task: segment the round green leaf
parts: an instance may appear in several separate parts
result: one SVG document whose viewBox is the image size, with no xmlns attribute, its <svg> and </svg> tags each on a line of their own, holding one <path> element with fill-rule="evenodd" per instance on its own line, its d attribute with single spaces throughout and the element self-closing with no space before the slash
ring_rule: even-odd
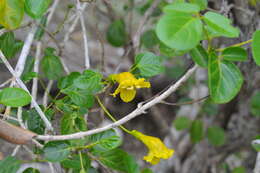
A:
<svg viewBox="0 0 260 173">
<path fill-rule="evenodd" d="M 7 29 L 15 29 L 19 27 L 23 19 L 24 11 L 24 1 L 22 0 L 1 0 L 0 3 L 0 24 L 4 26 Z"/>
<path fill-rule="evenodd" d="M 257 91 L 253 96 L 250 101 L 250 110 L 252 114 L 256 116 L 260 116 L 260 91 Z"/>
<path fill-rule="evenodd" d="M 149 30 L 145 32 L 144 33 L 141 38 L 142 45 L 143 44 L 147 49 L 148 47 L 148 49 L 153 47 L 159 43 L 159 41 L 156 34 L 154 30 Z"/>
<path fill-rule="evenodd" d="M 190 134 L 191 140 L 193 143 L 196 143 L 202 140 L 204 135 L 203 126 L 203 125 L 202 121 L 198 120 L 194 120 L 192 123 L 190 130 Z"/>
<path fill-rule="evenodd" d="M 125 27 L 124 21 L 120 19 L 121 20 L 116 20 L 112 23 L 111 24 L 108 29 L 107 34 L 106 34 L 108 42 L 113 46 L 118 47 L 125 45 L 127 41 L 127 35 Z"/>
<path fill-rule="evenodd" d="M 44 158 L 49 161 L 52 162 L 59 162 L 67 158 L 70 153 L 71 148 L 70 147 L 67 143 L 58 141 L 53 141 L 55 142 L 49 142 L 46 144 L 45 145 L 43 149 L 44 153 Z"/>
<path fill-rule="evenodd" d="M 185 3 L 175 3 L 168 5 L 163 8 L 163 12 L 166 13 L 174 13 L 178 12 L 189 13 L 198 13 L 200 10 L 199 6 L 195 4 L 187 3 L 183 2 Z"/>
<path fill-rule="evenodd" d="M 222 57 L 224 60 L 233 61 L 246 61 L 247 59 L 247 53 L 245 49 L 240 47 L 230 47 L 225 49 L 224 49 L 222 53 Z"/>
<path fill-rule="evenodd" d="M 208 67 L 208 55 L 205 49 L 199 44 L 198 46 L 190 51 L 190 54 L 194 62 L 195 62 L 200 66 L 206 68 Z"/>
<path fill-rule="evenodd" d="M 52 1 L 53 0 L 25 0 L 25 10 L 27 14 L 31 17 L 35 19 L 38 18 L 42 17 L 42 16 L 47 10 Z"/>
<path fill-rule="evenodd" d="M 209 59 L 208 76 L 209 80 L 208 82 L 210 93 L 210 95 L 212 99 L 215 103 L 226 103 L 233 99 L 238 93 L 243 83 L 243 77 L 239 69 L 234 64 L 230 62 L 225 60 L 221 61 L 216 55 L 213 51 L 210 55 Z"/>
<path fill-rule="evenodd" d="M 253 35 L 252 50 L 254 60 L 257 65 L 260 66 L 260 30 L 256 31 Z"/>
<path fill-rule="evenodd" d="M 225 142 L 225 132 L 222 128 L 215 126 L 211 127 L 209 127 L 207 133 L 207 137 L 209 141 L 212 145 L 219 146 L 223 145 Z"/>
<path fill-rule="evenodd" d="M 240 36 L 239 35 L 239 30 L 231 25 L 231 21 L 227 18 L 224 16 L 217 13 L 211 12 L 207 12 L 204 16 L 204 18 L 203 18 L 207 25 L 209 26 L 210 30 L 214 30 L 212 31 L 222 36 L 228 37 L 232 38 Z"/>
<path fill-rule="evenodd" d="M 141 76 L 147 77 L 151 77 L 159 74 L 163 72 L 164 71 L 164 67 L 162 64 L 162 60 L 160 56 L 156 56 L 156 55 L 150 52 L 144 52 L 146 53 L 142 53 L 138 54 L 135 58 L 135 61 L 134 68 L 138 68 L 138 69 L 140 72 Z"/>
<path fill-rule="evenodd" d="M 5 88 L 1 91 L 0 92 L 0 103 L 6 106 L 17 107 L 24 106 L 30 103 L 31 101 L 31 97 L 27 92 L 20 88 Z"/>
<path fill-rule="evenodd" d="M 171 14 L 167 14 L 160 19 L 157 25 L 156 30 L 157 35 L 160 40 L 169 47 L 177 50 L 186 50 L 194 48 L 199 42 L 202 38 L 202 23 L 200 19 L 196 18 L 189 14 L 183 13 L 175 13 Z"/>
<path fill-rule="evenodd" d="M 5 56 L 9 59 L 10 58 L 14 58 L 15 54 L 22 48 L 23 44 L 23 42 L 21 41 L 15 40 L 15 37 L 13 32 L 8 32 L 6 33 L 1 36 L 0 37 L 0 48 Z"/>
<path fill-rule="evenodd" d="M 186 129 L 190 127 L 191 122 L 189 118 L 184 116 L 179 116 L 181 117 L 178 117 L 175 119 L 173 125 L 174 123 L 174 125 L 177 130 L 181 130 Z"/>
</svg>

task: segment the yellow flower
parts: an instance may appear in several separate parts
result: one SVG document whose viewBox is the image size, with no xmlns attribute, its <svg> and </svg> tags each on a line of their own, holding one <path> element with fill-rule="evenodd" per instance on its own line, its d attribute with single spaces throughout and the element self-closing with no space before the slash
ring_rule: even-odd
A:
<svg viewBox="0 0 260 173">
<path fill-rule="evenodd" d="M 132 130 L 131 133 L 134 136 L 145 144 L 149 150 L 148 155 L 143 158 L 145 161 L 149 162 L 154 165 L 158 163 L 159 163 L 160 159 L 168 159 L 174 154 L 174 150 L 172 149 L 167 148 L 162 141 L 158 138 L 150 136 L 145 135 L 140 132 L 136 131 L 137 130 Z"/>
<path fill-rule="evenodd" d="M 133 100 L 136 94 L 136 89 L 141 88 L 150 88 L 151 86 L 149 82 L 146 82 L 144 78 L 142 78 L 136 79 L 134 75 L 132 73 L 128 72 L 121 72 L 123 73 L 115 74 L 111 75 L 112 80 L 113 80 L 119 83 L 119 85 L 112 95 L 112 96 L 116 97 L 116 95 L 120 93 L 120 98 L 125 102 L 129 102 Z"/>
</svg>

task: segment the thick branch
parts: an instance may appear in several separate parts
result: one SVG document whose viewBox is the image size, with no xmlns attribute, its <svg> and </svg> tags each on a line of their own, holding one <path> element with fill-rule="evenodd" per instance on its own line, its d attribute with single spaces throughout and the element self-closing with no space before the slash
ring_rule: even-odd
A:
<svg viewBox="0 0 260 173">
<path fill-rule="evenodd" d="M 119 126 L 129 121 L 139 115 L 143 114 L 145 111 L 146 110 L 155 105 L 159 103 L 166 98 L 171 94 L 177 90 L 182 84 L 184 82 L 188 80 L 198 67 L 196 64 L 195 66 L 188 70 L 185 75 L 181 77 L 178 81 L 167 89 L 167 90 L 157 97 L 143 105 L 137 108 L 132 112 L 123 118 L 115 122 L 100 128 L 87 131 L 83 132 L 80 132 L 68 135 L 59 135 L 55 136 L 49 135 L 38 135 L 35 139 L 51 141 L 60 140 L 65 140 L 83 138 L 81 137 L 88 136 L 94 134 L 99 133 L 106 130 Z"/>
</svg>

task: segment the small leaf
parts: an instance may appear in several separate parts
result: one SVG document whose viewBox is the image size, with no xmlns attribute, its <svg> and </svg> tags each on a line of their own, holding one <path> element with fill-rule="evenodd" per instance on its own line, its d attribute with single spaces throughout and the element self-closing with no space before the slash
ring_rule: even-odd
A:
<svg viewBox="0 0 260 173">
<path fill-rule="evenodd" d="M 212 145 L 219 146 L 223 145 L 224 144 L 226 139 L 225 138 L 225 132 L 222 128 L 215 126 L 211 127 L 209 127 L 207 133 L 207 137 L 209 141 Z"/>
<path fill-rule="evenodd" d="M 121 171 L 125 173 L 140 173 L 139 167 L 136 162 L 134 158 L 130 155 L 124 151 L 120 149 L 115 149 L 110 151 L 102 152 L 98 153 L 98 157 L 101 162 L 102 163 L 108 167 L 113 169 Z"/>
<path fill-rule="evenodd" d="M 41 61 L 41 67 L 43 72 L 47 78 L 51 80 L 55 80 L 62 76 L 63 71 L 63 67 L 61 62 L 59 58 L 53 54 L 52 54 L 47 51 Z"/>
<path fill-rule="evenodd" d="M 27 92 L 20 88 L 4 88 L 4 89 L 0 91 L 0 104 L 2 104 L 6 106 L 17 107 L 24 106 L 30 103 L 31 101 L 31 97 Z"/>
<path fill-rule="evenodd" d="M 252 50 L 254 60 L 257 65 L 260 66 L 260 30 L 257 30 L 253 35 Z"/>
<path fill-rule="evenodd" d="M 16 173 L 20 167 L 21 163 L 21 162 L 14 157 L 13 156 L 9 156 L 7 157 L 3 160 L 0 160 L 0 173 Z"/>
<path fill-rule="evenodd" d="M 203 126 L 203 125 L 202 121 L 198 120 L 194 120 L 192 123 L 190 130 L 190 134 L 191 140 L 193 143 L 196 143 L 202 140 L 204 135 Z"/>
<path fill-rule="evenodd" d="M 260 91 L 257 91 L 252 97 L 250 101 L 250 111 L 253 115 L 258 116 L 260 116 Z"/>
<path fill-rule="evenodd" d="M 225 49 L 224 49 L 222 53 L 222 57 L 224 60 L 233 61 L 246 61 L 247 59 L 247 53 L 245 49 L 238 47 L 230 47 Z"/>
<path fill-rule="evenodd" d="M 147 48 L 148 48 L 148 49 L 153 47 L 159 43 L 159 39 L 158 39 L 156 34 L 154 30 L 147 30 L 146 33 L 145 31 L 141 37 L 141 41 L 143 45 Z"/>
<path fill-rule="evenodd" d="M 210 95 L 212 99 L 215 103 L 226 103 L 233 99 L 238 93 L 243 83 L 243 77 L 239 69 L 234 64 L 230 62 L 225 60 L 221 61 L 216 55 L 213 51 L 209 57 L 209 62 L 208 73 L 209 81 L 208 86 L 209 84 Z"/>
<path fill-rule="evenodd" d="M 68 158 L 62 161 L 61 163 L 64 168 L 71 168 L 75 170 L 79 170 L 81 169 L 81 165 L 80 156 L 78 155 L 74 155 L 70 158 Z M 86 170 L 90 168 L 90 164 L 91 160 L 90 159 L 86 154 L 82 154 L 81 156 L 82 158 L 84 169 L 86 169 Z"/>
<path fill-rule="evenodd" d="M 201 10 L 205 10 L 207 8 L 208 4 L 208 0 L 189 0 L 191 3 L 196 4 L 200 7 Z"/>
<path fill-rule="evenodd" d="M 177 50 L 177 51 L 181 50 L 185 50 L 192 49 L 197 46 L 197 45 L 202 38 L 202 23 L 200 19 L 192 16 L 192 15 L 184 13 L 170 13 L 172 14 L 167 14 L 160 18 L 159 22 L 157 23 L 156 30 L 157 35 L 160 40 L 169 47 Z"/>
<path fill-rule="evenodd" d="M 35 19 L 42 17 L 42 16 L 47 10 L 52 1 L 53 0 L 25 0 L 25 12 L 31 17 Z"/>
<path fill-rule="evenodd" d="M 39 25 L 34 36 L 35 39 L 39 41 L 41 40 L 42 36 L 43 36 L 45 31 L 44 30 L 45 26 L 46 27 L 47 20 L 47 16 L 43 16 L 40 21 L 40 27 Z"/>
<path fill-rule="evenodd" d="M 27 168 L 27 169 L 22 172 L 25 173 L 39 173 L 41 172 L 37 169 L 33 168 Z"/>
<path fill-rule="evenodd" d="M 107 151 L 115 148 L 121 145 L 122 142 L 121 139 L 116 133 L 113 129 L 112 129 L 90 136 L 89 141 L 94 144 L 95 144 L 93 148 L 94 150 L 99 152 L 102 151 Z"/>
<path fill-rule="evenodd" d="M 230 38 L 238 37 L 239 35 L 239 30 L 231 25 L 231 21 L 227 18 L 224 16 L 217 13 L 211 12 L 207 12 L 204 16 L 204 18 L 203 18 L 206 23 L 210 28 L 212 30 L 221 36 L 229 37 Z"/>
<path fill-rule="evenodd" d="M 126 44 L 127 40 L 127 35 L 124 22 L 122 19 L 118 19 L 120 20 L 115 20 L 109 27 L 106 36 L 108 41 L 111 45 L 116 47 L 120 47 Z"/>
<path fill-rule="evenodd" d="M 208 55 L 205 49 L 199 44 L 198 46 L 190 51 L 191 56 L 194 62 L 196 62 L 199 66 L 207 68 L 208 66 Z"/>
<path fill-rule="evenodd" d="M 177 130 L 181 130 L 186 129 L 190 127 L 191 122 L 189 118 L 184 116 L 181 116 L 177 117 L 174 121 L 174 125 Z"/>
<path fill-rule="evenodd" d="M 14 58 L 17 52 L 22 48 L 23 44 L 23 42 L 21 41 L 15 40 L 15 37 L 13 32 L 6 32 L 8 33 L 4 33 L 1 37 L 0 35 L 0 48 L 5 56 L 7 57 L 5 58 L 11 59 L 9 58 Z"/>
<path fill-rule="evenodd" d="M 200 11 L 200 7 L 198 5 L 189 3 L 174 3 L 169 5 L 168 5 L 163 8 L 163 12 L 166 13 L 174 13 L 178 12 L 189 13 L 193 14 L 191 13 L 198 13 Z"/>
<path fill-rule="evenodd" d="M 161 57 L 159 56 L 157 56 L 150 52 L 144 52 L 146 53 L 141 53 L 136 56 L 135 59 L 135 63 L 134 68 L 138 68 L 138 69 L 140 72 L 141 76 L 147 77 L 151 77 L 159 74 L 163 72 L 164 70 L 164 66 L 163 68 Z"/>
<path fill-rule="evenodd" d="M 237 167 L 233 169 L 232 172 L 233 173 L 246 173 L 246 169 L 243 167 Z"/>
<path fill-rule="evenodd" d="M 71 149 L 69 145 L 67 143 L 58 141 L 53 141 L 55 142 L 49 142 L 46 144 L 45 145 L 43 149 L 44 153 L 44 158 L 49 161 L 52 162 L 59 162 L 67 158 L 70 153 Z"/>
<path fill-rule="evenodd" d="M 0 24 L 4 26 L 7 29 L 11 29 L 9 30 L 15 29 L 19 27 L 23 19 L 24 11 L 24 1 L 22 0 L 1 0 L 0 3 Z"/>
</svg>

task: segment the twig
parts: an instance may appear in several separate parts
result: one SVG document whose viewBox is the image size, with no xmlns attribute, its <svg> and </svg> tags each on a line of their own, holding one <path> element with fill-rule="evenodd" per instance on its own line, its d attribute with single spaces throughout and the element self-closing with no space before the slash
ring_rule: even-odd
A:
<svg viewBox="0 0 260 173">
<path fill-rule="evenodd" d="M 26 127 L 24 123 L 23 124 L 22 115 L 22 107 L 18 107 L 17 116 L 18 121 L 20 125 L 22 128 L 26 129 Z"/>
<path fill-rule="evenodd" d="M 11 78 L 5 81 L 5 82 L 0 85 L 0 89 L 1 88 L 9 84 L 13 79 Z"/>
<path fill-rule="evenodd" d="M 3 54 L 1 50 L 0 51 L 0 57 L 3 62 L 12 75 L 14 76 L 18 85 L 23 89 L 28 92 L 29 95 L 31 96 L 29 91 L 23 82 L 18 76 L 12 67 Z M 45 124 L 47 129 L 51 131 L 53 131 L 53 128 L 50 122 L 46 117 L 37 103 L 34 99 L 33 97 L 31 101 L 33 105 L 43 121 L 44 121 Z"/>
<path fill-rule="evenodd" d="M 46 26 L 49 24 L 52 18 L 58 4 L 60 0 L 55 0 L 52 5 L 49 9 L 49 13 L 47 19 Z"/>
<path fill-rule="evenodd" d="M 171 86 L 164 92 L 160 95 L 152 100 L 137 108 L 129 114 L 123 118 L 115 122 L 100 128 L 87 131 L 83 132 L 73 133 L 75 134 L 63 135 L 55 135 L 57 136 L 51 135 L 39 135 L 35 137 L 36 139 L 49 141 L 60 140 L 77 139 L 86 136 L 102 132 L 103 131 L 119 126 L 129 121 L 139 115 L 143 114 L 143 112 L 153 106 L 159 103 L 166 98 L 171 94 L 177 90 L 184 82 L 188 80 L 198 67 L 197 64 L 190 69 L 188 70 L 186 74 L 181 77 L 176 83 Z"/>
<path fill-rule="evenodd" d="M 84 46 L 85 62 L 85 68 L 88 69 L 90 68 L 90 61 L 89 57 L 88 44 L 87 36 L 84 18 L 83 15 L 83 11 L 81 11 L 80 7 L 80 3 L 81 2 L 77 1 L 77 6 L 78 14 L 80 18 L 81 25 L 83 37 L 84 42 Z"/>
<path fill-rule="evenodd" d="M 38 75 L 39 71 L 39 67 L 40 59 L 41 52 L 42 42 L 40 41 L 38 41 L 36 45 L 36 52 L 34 66 L 33 71 L 37 73 Z M 38 83 L 38 78 L 36 77 L 34 78 L 33 79 L 32 90 L 31 94 L 32 92 L 32 96 L 36 101 L 37 99 Z M 32 103 L 31 105 L 31 109 L 33 107 Z"/>
<path fill-rule="evenodd" d="M 43 100 L 43 106 L 46 107 L 47 107 L 48 101 L 48 96 L 49 94 L 54 81 L 53 80 L 49 80 L 48 84 L 44 93 Z"/>
<path fill-rule="evenodd" d="M 162 100 L 160 103 L 173 106 L 179 106 L 191 104 L 200 102 L 208 98 L 210 96 L 206 96 L 195 100 L 179 103 L 170 103 Z"/>
<path fill-rule="evenodd" d="M 260 171 L 260 152 L 258 152 L 257 155 L 255 166 L 254 173 L 259 173 Z M 260 145 L 260 138 L 259 140 L 255 140 L 251 143 L 254 144 Z"/>
<path fill-rule="evenodd" d="M 34 35 L 36 31 L 37 27 L 34 25 L 33 24 L 31 31 L 29 32 L 25 41 L 20 55 L 16 66 L 15 68 L 16 76 L 19 77 L 21 76 L 22 72 L 23 72 L 27 57 L 29 53 L 34 37 Z"/>
<path fill-rule="evenodd" d="M 11 155 L 11 156 L 15 156 L 19 150 L 21 146 L 22 145 L 16 145 L 16 146 L 13 151 Z"/>
<path fill-rule="evenodd" d="M 148 10 L 147 8 L 147 11 L 145 13 L 138 26 L 138 28 L 133 38 L 133 48 L 135 51 L 136 53 L 138 50 L 138 48 L 140 44 L 140 38 L 144 28 L 145 24 L 146 23 L 148 18 L 152 13 L 157 6 L 158 6 L 161 1 L 162 0 L 154 0 L 152 4 Z"/>
</svg>

